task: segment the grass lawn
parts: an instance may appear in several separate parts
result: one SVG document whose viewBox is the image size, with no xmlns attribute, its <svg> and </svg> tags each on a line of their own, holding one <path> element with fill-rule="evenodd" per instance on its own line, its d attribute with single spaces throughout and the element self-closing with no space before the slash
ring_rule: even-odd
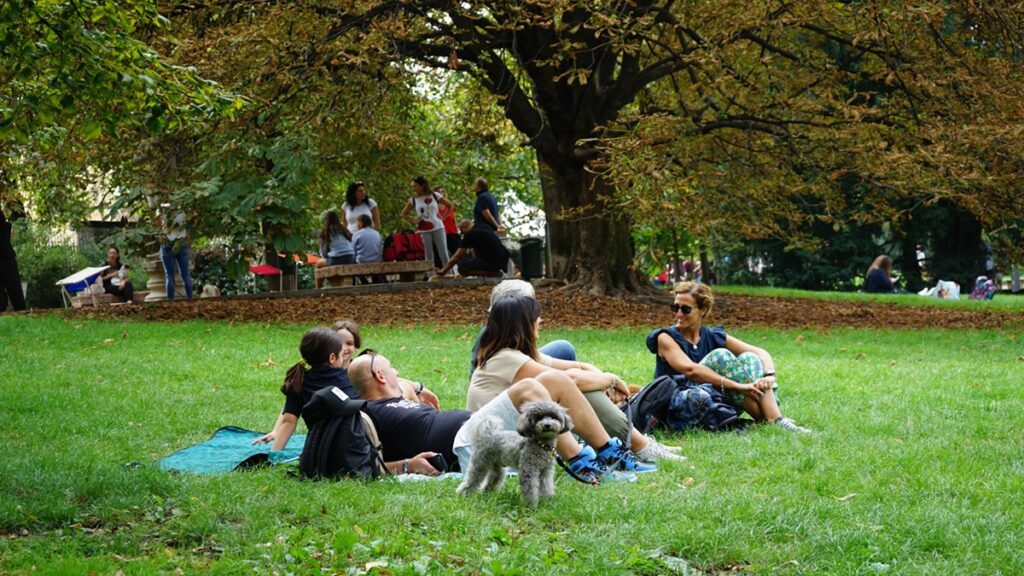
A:
<svg viewBox="0 0 1024 576">
<path fill-rule="evenodd" d="M 314 483 L 293 479 L 281 468 L 206 477 L 170 474 L 159 470 L 155 461 L 230 424 L 261 430 L 270 428 L 283 402 L 277 388 L 307 326 L 210 323 L 130 323 L 5 316 L 0 327 L 0 573 L 77 574 L 151 573 L 276 574 L 368 573 L 391 574 L 678 574 L 726 571 L 761 574 L 1024 574 L 1024 444 L 1022 440 L 1024 333 L 1000 331 L 745 330 L 737 335 L 772 351 L 779 371 L 784 413 L 817 432 L 807 437 L 764 426 L 744 434 L 663 436 L 665 442 L 683 444 L 688 462 L 667 464 L 635 483 L 585 487 L 559 473 L 556 497 L 532 511 L 524 507 L 513 481 L 501 493 L 467 498 L 455 495 L 455 481 Z M 468 354 L 477 326 L 364 329 L 364 342 L 388 355 L 405 376 L 427 382 L 450 409 L 464 406 Z M 637 384 L 649 380 L 654 358 L 643 348 L 644 330 L 594 330 L 544 330 L 542 340 L 564 337 L 574 341 L 582 357 Z"/>
<path fill-rule="evenodd" d="M 988 310 L 996 312 L 1024 312 L 1024 292 L 1016 294 L 1006 293 L 999 293 L 991 300 L 973 300 L 969 298 L 970 290 L 962 291 L 960 300 L 948 300 L 922 296 L 915 294 L 872 294 L 860 292 L 815 291 L 786 288 L 780 288 L 734 285 L 736 286 L 714 286 L 715 293 L 736 294 L 770 297 L 805 298 L 836 302 L 864 302 L 890 304 L 903 306 L 944 308 L 959 310 Z"/>
</svg>

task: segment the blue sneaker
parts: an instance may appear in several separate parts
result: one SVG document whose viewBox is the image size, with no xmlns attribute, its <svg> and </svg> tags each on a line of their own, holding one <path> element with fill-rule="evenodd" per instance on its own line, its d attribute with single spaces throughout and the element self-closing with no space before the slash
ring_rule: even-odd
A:
<svg viewBox="0 0 1024 576">
<path fill-rule="evenodd" d="M 637 459 L 635 454 L 624 446 L 620 439 L 613 437 L 608 444 L 598 455 L 598 460 L 610 469 L 614 470 L 639 473 L 657 471 L 656 465 L 643 463 Z"/>
<path fill-rule="evenodd" d="M 581 482 L 589 484 L 599 484 L 602 478 L 607 474 L 608 470 L 606 466 L 600 462 L 592 447 L 588 446 L 584 446 L 581 452 L 563 465 L 567 472 L 575 479 Z"/>
</svg>

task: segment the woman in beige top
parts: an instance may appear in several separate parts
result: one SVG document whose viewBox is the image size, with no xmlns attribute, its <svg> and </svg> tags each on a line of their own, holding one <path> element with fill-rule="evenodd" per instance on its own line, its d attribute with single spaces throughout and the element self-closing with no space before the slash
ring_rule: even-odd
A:
<svg viewBox="0 0 1024 576">
<path fill-rule="evenodd" d="M 552 358 L 539 352 L 536 345 L 540 321 L 540 305 L 536 299 L 523 296 L 510 296 L 494 302 L 481 340 L 476 359 L 477 367 L 472 376 L 467 394 L 467 409 L 475 411 L 523 378 L 536 378 L 544 383 L 545 377 L 571 381 L 580 392 L 605 391 L 610 402 L 622 402 L 628 394 L 627 384 L 615 374 L 600 371 L 595 366 Z M 630 433 L 631 447 L 643 461 L 652 462 L 658 459 L 683 459 L 669 449 L 631 428 Z M 597 418 L 591 405 L 585 404 L 587 416 Z M 629 452 L 617 437 L 611 443 Z M 570 414 L 577 423 L 582 415 Z"/>
</svg>

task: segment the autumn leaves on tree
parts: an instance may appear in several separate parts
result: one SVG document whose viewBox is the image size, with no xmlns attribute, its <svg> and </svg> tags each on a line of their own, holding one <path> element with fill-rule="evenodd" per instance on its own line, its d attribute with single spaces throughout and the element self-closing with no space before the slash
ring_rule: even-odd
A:
<svg viewBox="0 0 1024 576">
<path fill-rule="evenodd" d="M 452 142 L 440 145 L 411 113 L 417 102 L 437 95 L 428 87 L 439 78 L 468 77 L 454 111 L 487 133 L 496 115 L 503 114 L 535 157 L 552 254 L 550 274 L 596 294 L 641 290 L 644 282 L 635 268 L 633 236 L 638 228 L 682 227 L 698 237 L 732 240 L 781 236 L 792 246 L 815 246 L 811 223 L 847 227 L 886 221 L 898 235 L 925 207 L 942 201 L 969 212 L 1009 256 L 1018 246 L 1024 215 L 1021 122 L 1024 7 L 1006 2 L 744 2 L 529 0 L 514 2 L 442 2 L 438 0 L 363 0 L 337 4 L 298 3 L 160 4 L 171 28 L 135 34 L 177 64 L 189 65 L 247 103 L 234 116 L 208 115 L 201 123 L 160 127 L 153 138 L 186 141 L 188 151 L 174 167 L 178 194 L 226 211 L 214 225 L 238 230 L 238 237 L 298 237 L 306 207 L 335 192 L 331 174 L 354 167 L 386 179 L 431 156 L 442 170 Z M 157 144 L 133 154 L 133 168 L 151 171 L 150 181 L 166 181 L 167 165 L 144 160 L 166 147 Z M 252 228 L 254 214 L 265 226 Z"/>
</svg>

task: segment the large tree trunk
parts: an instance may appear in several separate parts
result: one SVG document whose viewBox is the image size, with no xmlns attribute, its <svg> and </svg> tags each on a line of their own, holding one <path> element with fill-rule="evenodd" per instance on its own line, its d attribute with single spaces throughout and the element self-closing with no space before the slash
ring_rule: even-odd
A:
<svg viewBox="0 0 1024 576">
<path fill-rule="evenodd" d="M 585 170 L 583 165 L 572 162 L 547 162 L 538 155 L 538 162 L 549 233 L 550 268 L 547 276 L 566 280 L 571 288 L 585 290 L 594 295 L 631 293 L 639 291 L 643 283 L 634 268 L 634 246 L 627 214 L 607 208 L 607 199 L 614 197 L 614 189 L 599 177 Z"/>
</svg>

